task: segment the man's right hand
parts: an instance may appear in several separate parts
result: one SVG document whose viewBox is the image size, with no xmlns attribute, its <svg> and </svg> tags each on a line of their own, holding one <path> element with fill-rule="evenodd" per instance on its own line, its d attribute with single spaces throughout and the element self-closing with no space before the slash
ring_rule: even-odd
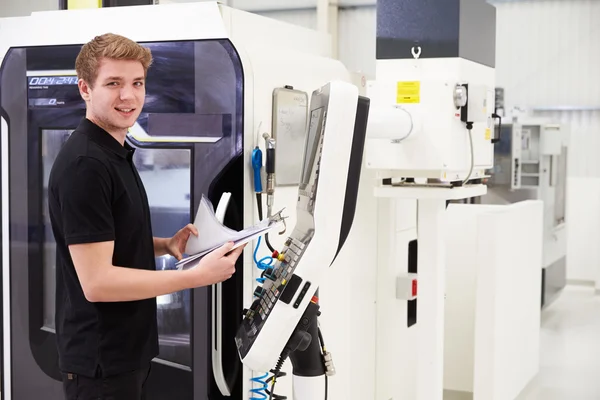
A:
<svg viewBox="0 0 600 400">
<path fill-rule="evenodd" d="M 239 247 L 233 250 L 233 243 L 229 242 L 203 257 L 196 268 L 192 268 L 189 272 L 197 286 L 207 286 L 222 282 L 232 277 L 235 272 L 235 264 L 237 260 L 242 253 L 245 245 Z"/>
</svg>

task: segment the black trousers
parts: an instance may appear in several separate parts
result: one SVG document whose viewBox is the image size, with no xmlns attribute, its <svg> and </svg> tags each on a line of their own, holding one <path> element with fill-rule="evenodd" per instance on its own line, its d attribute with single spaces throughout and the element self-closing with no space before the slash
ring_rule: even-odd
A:
<svg viewBox="0 0 600 400">
<path fill-rule="evenodd" d="M 146 368 L 109 377 L 102 377 L 98 373 L 96 377 L 92 378 L 70 373 L 62 373 L 63 385 L 65 396 L 65 400 L 146 400 L 147 380 L 150 373 L 150 365 Z"/>
</svg>

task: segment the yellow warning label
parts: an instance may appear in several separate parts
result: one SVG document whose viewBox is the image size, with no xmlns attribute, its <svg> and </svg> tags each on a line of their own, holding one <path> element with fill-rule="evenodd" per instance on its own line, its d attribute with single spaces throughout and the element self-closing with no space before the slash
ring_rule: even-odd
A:
<svg viewBox="0 0 600 400">
<path fill-rule="evenodd" d="M 402 81 L 397 83 L 397 104 L 420 103 L 420 81 Z"/>
<path fill-rule="evenodd" d="M 486 128 L 485 133 L 485 140 L 491 140 L 491 130 L 490 128 Z"/>
<path fill-rule="evenodd" d="M 102 8 L 102 1 L 100 0 L 69 0 L 67 3 L 68 7 L 66 7 L 70 10 L 79 9 L 87 9 Z"/>
</svg>

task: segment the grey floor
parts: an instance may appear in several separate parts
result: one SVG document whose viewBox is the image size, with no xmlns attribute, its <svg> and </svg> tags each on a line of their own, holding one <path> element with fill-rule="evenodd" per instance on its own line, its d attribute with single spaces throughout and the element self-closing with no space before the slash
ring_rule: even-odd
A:
<svg viewBox="0 0 600 400">
<path fill-rule="evenodd" d="M 593 287 L 568 286 L 557 301 L 550 305 L 543 313 L 542 318 L 540 371 L 538 376 L 517 400 L 600 400 L 600 295 L 595 295 Z"/>
</svg>

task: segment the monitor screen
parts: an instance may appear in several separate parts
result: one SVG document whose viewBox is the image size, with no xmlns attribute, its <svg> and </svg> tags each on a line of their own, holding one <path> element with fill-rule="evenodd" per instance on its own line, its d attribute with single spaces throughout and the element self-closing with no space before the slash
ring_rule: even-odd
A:
<svg viewBox="0 0 600 400">
<path fill-rule="evenodd" d="M 323 112 L 324 106 L 311 111 L 308 135 L 306 139 L 306 144 L 303 167 L 302 169 L 301 186 L 305 187 L 308 183 L 310 179 L 316 154 L 320 141 L 322 128 Z"/>
</svg>

